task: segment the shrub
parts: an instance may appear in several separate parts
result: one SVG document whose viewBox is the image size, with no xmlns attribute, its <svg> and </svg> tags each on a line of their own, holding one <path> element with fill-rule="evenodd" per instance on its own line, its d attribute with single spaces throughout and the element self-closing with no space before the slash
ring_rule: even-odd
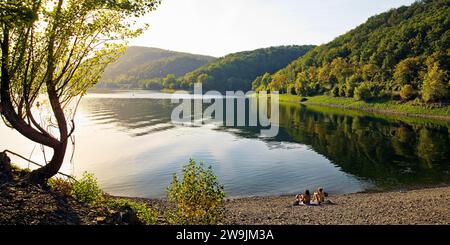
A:
<svg viewBox="0 0 450 245">
<path fill-rule="evenodd" d="M 170 211 L 168 215 L 168 222 L 172 224 L 180 224 L 187 225 L 194 224 L 199 225 L 216 224 L 222 219 L 224 212 L 224 200 L 225 194 L 222 186 L 218 183 L 218 179 L 214 174 L 211 167 L 205 168 L 203 164 L 198 164 L 193 160 L 191 159 L 188 165 L 184 166 L 182 174 L 184 179 L 180 180 L 175 174 L 171 186 L 167 189 L 169 202 L 173 202 L 175 209 Z"/>
<path fill-rule="evenodd" d="M 14 163 L 10 163 L 11 171 L 16 172 L 30 173 L 32 170 L 29 168 L 23 168 L 18 165 Z"/>
<path fill-rule="evenodd" d="M 402 100 L 410 100 L 414 98 L 415 94 L 415 92 L 412 86 L 410 85 L 406 85 L 404 86 L 403 86 L 400 92 L 400 96 Z"/>
<path fill-rule="evenodd" d="M 354 91 L 358 83 L 359 84 L 361 81 L 361 77 L 357 75 L 352 75 L 352 76 L 346 79 L 345 88 L 345 96 L 348 97 L 353 97 L 354 95 Z"/>
<path fill-rule="evenodd" d="M 355 87 L 354 93 L 354 97 L 357 101 L 358 100 L 364 101 L 369 99 L 370 97 L 371 99 L 371 86 L 370 86 L 366 83 L 362 83 L 361 85 L 356 88 Z"/>
<path fill-rule="evenodd" d="M 433 102 L 442 100 L 446 99 L 449 95 L 449 91 L 447 77 L 447 73 L 439 68 L 439 66 L 436 62 L 429 70 L 427 74 L 426 74 L 424 78 L 424 82 L 422 88 L 422 99 L 426 102 Z"/>
<path fill-rule="evenodd" d="M 113 199 L 107 204 L 111 207 L 116 208 L 120 208 L 130 210 L 135 214 L 139 222 L 146 225 L 156 225 L 158 222 L 158 213 L 157 211 L 152 209 L 145 204 L 146 203 L 136 202 L 131 200 L 121 199 Z"/>
<path fill-rule="evenodd" d="M 52 190 L 57 192 L 61 194 L 66 197 L 72 196 L 73 188 L 73 182 L 70 180 L 65 178 L 57 177 L 55 178 L 53 178 L 49 179 L 47 183 L 48 185 Z"/>
<path fill-rule="evenodd" d="M 90 173 L 84 172 L 81 179 L 73 184 L 73 187 L 72 194 L 75 199 L 81 203 L 92 204 L 101 201 L 103 198 L 103 194 L 101 190 L 98 185 L 97 180 L 92 173 Z"/>
<path fill-rule="evenodd" d="M 330 96 L 335 97 L 341 96 L 340 95 L 339 90 L 340 92 L 339 86 L 335 86 L 331 89 L 330 94 Z"/>
</svg>

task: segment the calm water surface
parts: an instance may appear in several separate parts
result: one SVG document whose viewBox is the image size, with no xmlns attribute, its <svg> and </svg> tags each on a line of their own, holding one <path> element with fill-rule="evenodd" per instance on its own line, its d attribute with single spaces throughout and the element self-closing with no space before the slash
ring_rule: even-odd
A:
<svg viewBox="0 0 450 245">
<path fill-rule="evenodd" d="M 212 166 L 229 197 L 288 194 L 300 192 L 306 188 L 313 189 L 320 185 L 331 193 L 350 193 L 376 188 L 391 189 L 422 185 L 432 185 L 450 182 L 450 127 L 448 123 L 406 118 L 401 120 L 391 117 L 379 117 L 367 114 L 287 103 L 280 105 L 280 132 L 276 138 L 259 138 L 259 128 L 244 127 L 236 128 L 208 125 L 193 127 L 172 124 L 170 118 L 172 110 L 176 105 L 170 102 L 171 95 L 147 91 L 91 93 L 83 100 L 77 118 L 76 146 L 73 161 L 64 165 L 64 171 L 78 175 L 84 171 L 95 172 L 103 189 L 114 195 L 158 198 L 165 196 L 165 189 L 170 183 L 173 173 L 178 173 L 191 157 Z M 0 129 L 1 134 L 0 149 L 6 148 L 14 150 L 41 162 L 43 157 L 39 147 L 32 144 L 24 138 L 1 124 Z"/>
</svg>

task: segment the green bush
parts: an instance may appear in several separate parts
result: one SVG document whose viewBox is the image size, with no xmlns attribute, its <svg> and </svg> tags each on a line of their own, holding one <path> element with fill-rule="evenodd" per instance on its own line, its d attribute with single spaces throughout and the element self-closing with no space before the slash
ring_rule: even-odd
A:
<svg viewBox="0 0 450 245">
<path fill-rule="evenodd" d="M 225 194 L 222 186 L 218 183 L 218 179 L 214 174 L 211 167 L 205 168 L 203 164 L 198 164 L 193 160 L 191 159 L 188 165 L 184 166 L 182 174 L 184 179 L 180 180 L 175 174 L 171 186 L 167 189 L 169 201 L 173 203 L 175 207 L 175 209 L 168 212 L 168 222 L 172 224 L 193 225 L 191 224 L 199 225 L 216 224 L 222 219 L 224 212 L 224 200 Z"/>
<path fill-rule="evenodd" d="M 101 190 L 98 185 L 97 180 L 92 173 L 84 172 L 81 179 L 73 184 L 72 196 L 79 202 L 81 203 L 92 204 L 103 200 L 103 194 Z"/>
<path fill-rule="evenodd" d="M 430 67 L 428 72 L 424 78 L 424 82 L 422 88 L 422 99 L 426 102 L 434 102 L 441 101 L 447 99 L 450 94 L 448 84 L 448 77 L 447 72 L 439 68 L 439 64 L 435 63 L 432 67 Z"/>
<path fill-rule="evenodd" d="M 157 211 L 152 209 L 149 207 L 144 203 L 123 199 L 111 199 L 108 204 L 110 207 L 117 208 L 121 208 L 133 211 L 140 223 L 147 225 L 156 225 L 158 222 L 158 216 L 159 216 Z"/>
<path fill-rule="evenodd" d="M 354 98 L 357 100 L 365 101 L 371 98 L 372 93 L 371 88 L 371 86 L 367 83 L 362 83 L 361 85 L 356 88 L 355 87 L 354 94 Z"/>
<path fill-rule="evenodd" d="M 72 196 L 73 190 L 73 181 L 70 180 L 66 178 L 56 177 L 48 180 L 47 184 L 52 190 L 57 192 L 66 197 Z"/>
<path fill-rule="evenodd" d="M 358 83 L 359 84 L 361 81 L 361 77 L 356 75 L 352 75 L 352 76 L 346 79 L 345 87 L 345 91 L 343 91 L 344 93 L 340 96 L 342 96 L 345 94 L 346 97 L 353 97 L 354 95 L 355 89 Z"/>
<path fill-rule="evenodd" d="M 400 96 L 402 100 L 410 100 L 414 98 L 415 94 L 415 92 L 412 86 L 410 85 L 406 85 L 404 86 L 403 86 L 400 92 Z"/>
<path fill-rule="evenodd" d="M 330 94 L 330 96 L 335 97 L 339 97 L 339 90 L 340 92 L 339 86 L 335 86 L 331 89 Z"/>
</svg>

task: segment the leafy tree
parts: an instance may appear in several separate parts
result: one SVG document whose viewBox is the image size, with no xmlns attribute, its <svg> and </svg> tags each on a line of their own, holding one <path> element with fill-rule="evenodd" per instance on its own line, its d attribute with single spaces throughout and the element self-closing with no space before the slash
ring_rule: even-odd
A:
<svg viewBox="0 0 450 245">
<path fill-rule="evenodd" d="M 281 73 L 277 73 L 273 75 L 272 74 L 271 82 L 268 87 L 270 91 L 278 91 L 281 93 L 285 93 L 286 91 L 286 76 L 283 76 L 285 75 Z"/>
<path fill-rule="evenodd" d="M 252 84 L 252 89 L 254 89 L 256 91 L 263 91 L 267 90 L 267 87 L 268 85 L 271 81 L 271 75 L 268 73 L 263 74 L 265 75 L 259 76 L 257 77 Z"/>
<path fill-rule="evenodd" d="M 206 87 L 210 86 L 210 82 L 211 84 L 214 79 L 209 75 L 205 73 L 202 74 L 197 77 L 197 81 L 195 82 L 199 83 L 203 84 L 202 85 Z"/>
<path fill-rule="evenodd" d="M 373 81 L 378 73 L 379 72 L 379 68 L 377 65 L 373 64 L 365 64 L 362 69 L 362 76 L 365 82 L 366 81 Z"/>
<path fill-rule="evenodd" d="M 106 65 L 114 61 L 123 49 L 123 40 L 140 34 L 147 27 L 138 25 L 132 18 L 141 16 L 155 9 L 159 1 L 127 0 L 116 1 L 104 0 L 81 0 L 77 1 L 67 0 L 7 0 L 0 3 L 1 87 L 1 114 L 7 124 L 32 141 L 53 149 L 53 156 L 45 166 L 30 173 L 27 179 L 33 182 L 43 183 L 58 172 L 63 162 L 69 138 L 75 129 L 72 113 L 77 109 L 70 106 L 85 94 L 87 89 L 98 81 Z M 35 118 L 32 112 L 35 107 L 44 102 L 49 104 L 49 122 L 56 122 L 45 126 Z M 52 135 L 52 128 L 57 129 L 58 135 Z"/>
<path fill-rule="evenodd" d="M 174 74 L 168 74 L 163 80 L 163 87 L 166 88 L 172 89 L 175 88 L 176 84 L 176 78 Z"/>
<path fill-rule="evenodd" d="M 402 88 L 402 86 L 407 85 L 411 85 L 413 89 L 414 88 L 418 88 L 420 83 L 420 73 L 421 69 L 420 60 L 416 57 L 412 58 L 408 58 L 403 60 L 399 63 L 397 65 L 395 71 L 393 75 L 393 78 L 397 87 Z"/>
<path fill-rule="evenodd" d="M 368 83 L 361 83 L 354 91 L 354 95 L 355 99 L 363 101 L 370 99 L 372 96 L 372 86 Z"/>
<path fill-rule="evenodd" d="M 436 62 L 430 67 L 428 72 L 424 78 L 424 83 L 422 89 L 422 99 L 426 102 L 432 102 L 441 100 L 447 98 L 449 94 L 448 80 L 446 80 L 447 76 L 446 72 L 440 69 L 439 64 Z"/>
<path fill-rule="evenodd" d="M 345 96 L 348 97 L 353 97 L 355 88 L 362 80 L 362 78 L 358 75 L 353 75 L 347 79 L 345 89 Z"/>
<path fill-rule="evenodd" d="M 410 85 L 408 84 L 403 86 L 400 92 L 400 95 L 401 99 L 406 100 L 410 100 L 414 98 L 415 94 L 414 88 Z"/>
<path fill-rule="evenodd" d="M 144 80 L 143 83 L 144 83 L 143 86 L 144 89 L 155 90 L 161 90 L 163 87 L 162 83 L 163 83 L 161 79 L 147 79 L 149 80 Z"/>
</svg>

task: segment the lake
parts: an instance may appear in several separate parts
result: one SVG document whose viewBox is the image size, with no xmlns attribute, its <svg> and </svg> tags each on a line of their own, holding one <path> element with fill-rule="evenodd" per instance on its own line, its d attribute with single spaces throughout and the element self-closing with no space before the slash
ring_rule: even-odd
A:
<svg viewBox="0 0 450 245">
<path fill-rule="evenodd" d="M 280 103 L 280 126 L 278 136 L 270 138 L 259 137 L 259 127 L 223 127 L 212 124 L 199 126 L 171 124 L 171 113 L 176 104 L 171 103 L 171 95 L 150 91 L 117 91 L 106 93 L 90 93 L 83 99 L 76 118 L 77 126 L 73 159 L 69 161 L 72 150 L 70 146 L 63 172 L 79 175 L 84 171 L 94 172 L 102 188 L 111 195 L 160 198 L 165 196 L 165 189 L 170 183 L 174 173 L 180 173 L 182 167 L 192 158 L 211 166 L 224 186 L 228 197 L 292 194 L 323 186 L 327 192 L 334 194 L 350 193 L 375 189 L 396 189 L 427 185 L 437 185 L 450 182 L 450 123 L 414 118 L 376 115 L 352 111 L 347 111 L 316 106 L 306 106 L 294 103 Z M 0 123 L 1 142 L 0 149 L 8 148 L 38 161 L 44 161 L 40 148 Z"/>
</svg>

